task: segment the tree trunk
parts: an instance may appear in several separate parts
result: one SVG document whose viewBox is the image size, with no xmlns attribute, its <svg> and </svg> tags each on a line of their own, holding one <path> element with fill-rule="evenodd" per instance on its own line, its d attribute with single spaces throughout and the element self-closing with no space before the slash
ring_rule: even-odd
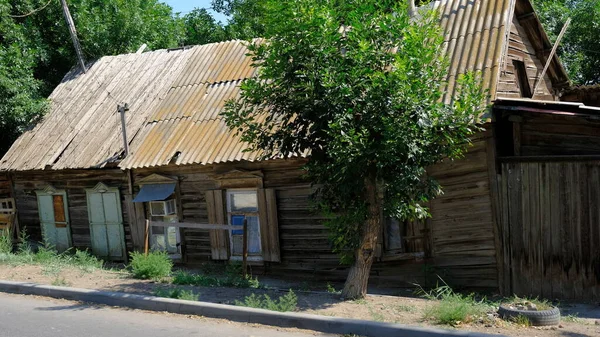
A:
<svg viewBox="0 0 600 337">
<path fill-rule="evenodd" d="M 348 274 L 342 294 L 343 298 L 354 299 L 362 298 L 366 295 L 370 271 L 374 259 L 378 236 L 381 231 L 381 204 L 378 196 L 376 175 L 372 174 L 365 178 L 365 196 L 368 203 L 368 217 L 361 230 L 361 239 L 359 248 L 355 252 L 355 261 Z"/>
</svg>

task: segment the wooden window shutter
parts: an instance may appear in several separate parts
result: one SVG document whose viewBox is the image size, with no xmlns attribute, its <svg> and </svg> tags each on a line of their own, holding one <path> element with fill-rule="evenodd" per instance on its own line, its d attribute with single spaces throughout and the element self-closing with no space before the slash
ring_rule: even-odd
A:
<svg viewBox="0 0 600 337">
<path fill-rule="evenodd" d="M 227 225 L 228 223 L 225 211 L 224 202 L 224 190 L 213 190 L 206 192 L 206 198 L 209 224 L 220 224 Z M 211 255 L 213 260 L 229 260 L 229 247 L 228 232 L 224 230 L 210 230 Z"/>
<path fill-rule="evenodd" d="M 257 192 L 259 213 L 259 217 L 263 257 L 264 261 L 275 262 L 281 262 L 280 254 L 279 237 L 278 223 L 277 208 L 275 190 L 273 189 L 258 189 Z"/>
</svg>

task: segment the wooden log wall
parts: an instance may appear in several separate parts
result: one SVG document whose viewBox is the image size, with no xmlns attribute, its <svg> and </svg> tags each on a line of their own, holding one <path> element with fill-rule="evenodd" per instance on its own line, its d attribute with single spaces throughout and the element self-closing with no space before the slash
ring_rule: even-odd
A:
<svg viewBox="0 0 600 337">
<path fill-rule="evenodd" d="M 600 160 L 587 162 L 509 162 L 502 164 L 502 189 L 503 193 L 502 240 L 505 256 L 510 258 L 510 263 L 505 265 L 504 274 L 510 283 L 511 290 L 518 295 L 535 296 L 550 299 L 600 299 Z"/>
<path fill-rule="evenodd" d="M 7 198 L 11 197 L 11 185 L 9 178 L 6 174 L 0 173 L 0 198 Z"/>
<path fill-rule="evenodd" d="M 123 171 L 111 169 L 93 170 L 51 171 L 20 172 L 14 174 L 15 197 L 19 215 L 20 227 L 26 229 L 32 240 L 42 241 L 38 210 L 36 190 L 43 190 L 49 184 L 59 190 L 66 190 L 69 216 L 73 242 L 73 246 L 78 249 L 91 249 L 91 241 L 88 215 L 86 189 L 94 188 L 100 181 L 110 187 L 118 187 L 120 191 L 127 248 L 128 252 L 132 250 L 131 230 L 129 224 L 129 216 L 126 198 L 131 196 L 128 189 L 127 178 Z"/>
<path fill-rule="evenodd" d="M 534 48 L 530 42 L 525 30 L 516 17 L 512 20 L 509 42 L 509 46 L 505 71 L 501 73 L 497 94 L 497 97 L 506 98 L 522 98 L 517 77 L 516 70 L 513 64 L 513 60 L 524 61 L 531 90 L 533 91 L 537 77 L 542 71 L 544 66 L 537 56 Z M 554 94 L 550 77 L 546 74 L 540 86 L 534 96 L 535 99 L 546 100 L 556 100 L 557 98 Z"/>
<path fill-rule="evenodd" d="M 466 158 L 432 167 L 432 174 L 445 188 L 446 194 L 432 203 L 433 217 L 430 222 L 433 240 L 417 245 L 431 247 L 433 254 L 432 258 L 384 259 L 375 263 L 372 270 L 372 284 L 403 286 L 430 281 L 435 284 L 437 273 L 446 278 L 449 283 L 457 286 L 493 288 L 497 287 L 497 275 L 493 221 L 488 174 L 488 154 L 486 148 L 489 133 L 478 136 Z M 219 177 L 228 172 L 262 172 L 262 187 L 276 189 L 281 255 L 281 263 L 264 264 L 265 271 L 272 275 L 340 280 L 347 276 L 347 266 L 340 265 L 338 256 L 332 252 L 328 237 L 328 232 L 322 223 L 322 216 L 311 211 L 310 205 L 311 185 L 301 177 L 304 172 L 299 169 L 303 161 L 274 161 L 258 163 L 231 163 L 212 166 L 173 166 L 158 168 L 134 170 L 134 182 L 155 173 L 179 179 L 183 216 L 180 220 L 186 222 L 209 222 L 205 194 L 207 190 L 220 188 Z M 208 230 L 184 230 L 186 261 L 191 264 L 209 261 L 211 254 Z"/>
<path fill-rule="evenodd" d="M 471 148 L 464 158 L 459 160 L 443 162 L 429 169 L 429 174 L 439 182 L 445 193 L 431 202 L 432 258 L 432 266 L 436 272 L 450 284 L 474 288 L 498 288 L 498 277 L 496 245 L 497 231 L 492 202 L 489 169 L 488 163 L 493 166 L 493 153 L 489 153 L 490 130 L 475 137 Z"/>
</svg>

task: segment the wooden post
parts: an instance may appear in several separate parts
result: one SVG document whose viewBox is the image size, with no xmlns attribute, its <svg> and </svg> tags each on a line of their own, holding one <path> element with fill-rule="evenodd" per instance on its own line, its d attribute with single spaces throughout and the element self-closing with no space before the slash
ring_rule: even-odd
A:
<svg viewBox="0 0 600 337">
<path fill-rule="evenodd" d="M 248 243 L 247 241 L 248 237 L 247 232 L 248 227 L 247 224 L 247 220 L 248 219 L 244 218 L 243 223 L 243 250 L 242 255 L 243 253 L 242 266 L 242 273 L 244 278 L 248 277 L 247 276 L 247 265 L 248 247 Z"/>
<path fill-rule="evenodd" d="M 149 250 L 149 220 L 146 220 L 145 230 L 144 249 L 144 253 L 147 257 Z"/>
</svg>

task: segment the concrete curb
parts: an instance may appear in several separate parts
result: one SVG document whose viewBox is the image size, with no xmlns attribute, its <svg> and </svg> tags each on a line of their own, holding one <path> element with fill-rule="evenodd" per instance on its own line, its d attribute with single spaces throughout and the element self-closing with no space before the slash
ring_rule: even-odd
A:
<svg viewBox="0 0 600 337">
<path fill-rule="evenodd" d="M 398 337 L 463 336 L 477 337 L 492 336 L 499 336 L 485 334 L 451 330 L 434 329 L 369 321 L 296 313 L 283 313 L 265 310 L 204 302 L 180 300 L 115 292 L 44 285 L 32 283 L 5 281 L 0 281 L 0 292 L 30 295 L 35 295 L 115 306 L 154 311 L 164 311 L 172 313 L 204 316 L 204 317 L 225 319 L 238 322 L 253 323 L 282 327 L 292 327 L 336 334 L 356 334 L 361 336 L 384 337 Z"/>
</svg>

